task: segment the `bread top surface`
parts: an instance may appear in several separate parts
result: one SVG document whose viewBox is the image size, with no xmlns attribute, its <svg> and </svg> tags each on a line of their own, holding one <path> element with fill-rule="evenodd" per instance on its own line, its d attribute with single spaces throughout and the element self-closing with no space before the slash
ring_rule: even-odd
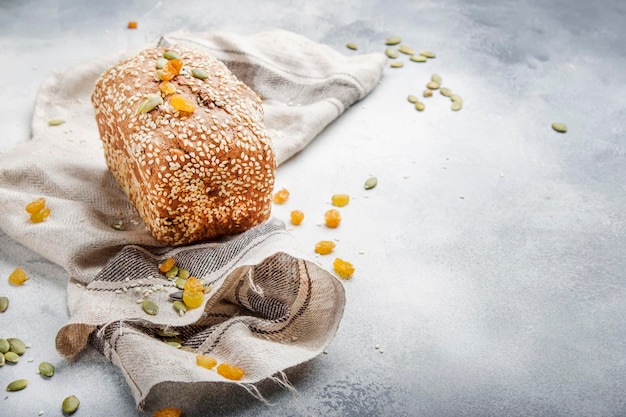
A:
<svg viewBox="0 0 626 417">
<path fill-rule="evenodd" d="M 105 71 L 96 83 L 92 99 L 108 166 L 156 240 L 167 245 L 186 244 L 244 231 L 269 218 L 276 163 L 270 141 L 265 132 L 260 97 L 234 76 L 226 66 L 202 51 L 182 46 L 145 50 Z M 170 103 L 172 96 L 161 91 L 156 65 L 166 50 L 176 52 L 184 64 L 181 72 L 170 81 L 178 94 L 194 103 L 195 111 L 191 113 L 176 110 Z M 160 94 L 163 104 L 143 113 L 138 110 L 149 94 Z M 191 74 L 191 69 L 202 69 L 209 77 L 200 80 Z"/>
</svg>

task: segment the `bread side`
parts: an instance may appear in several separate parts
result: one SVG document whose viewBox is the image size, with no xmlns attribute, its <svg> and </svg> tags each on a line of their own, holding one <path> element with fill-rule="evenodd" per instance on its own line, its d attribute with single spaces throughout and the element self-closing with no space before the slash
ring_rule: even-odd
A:
<svg viewBox="0 0 626 417">
<path fill-rule="evenodd" d="M 176 110 L 169 102 L 172 95 L 160 91 L 156 65 L 166 48 L 149 49 L 107 70 L 98 80 L 92 96 L 92 100 L 108 166 L 156 240 L 166 245 L 180 245 L 242 232 L 264 221 L 269 217 L 276 164 L 269 139 L 264 131 L 261 99 L 231 73 L 225 65 L 201 51 L 181 46 L 167 48 L 179 55 L 185 67 L 171 81 L 177 94 L 195 103 L 195 111 L 191 113 Z M 142 114 L 138 110 L 148 94 L 160 94 L 164 103 Z M 204 79 L 195 78 L 190 69 L 202 69 L 209 77 Z"/>
</svg>

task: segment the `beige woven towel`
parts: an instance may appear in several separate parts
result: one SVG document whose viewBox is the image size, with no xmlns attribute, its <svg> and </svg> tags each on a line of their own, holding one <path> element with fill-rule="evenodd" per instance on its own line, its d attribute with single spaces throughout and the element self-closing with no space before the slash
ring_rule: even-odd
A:
<svg viewBox="0 0 626 417">
<path fill-rule="evenodd" d="M 67 270 L 69 275 L 68 294 L 70 322 L 57 333 L 57 348 L 64 356 L 73 357 L 91 343 L 123 371 L 139 407 L 150 408 L 149 400 L 159 386 L 187 382 L 187 393 L 198 394 L 228 380 L 195 365 L 195 353 L 204 353 L 245 370 L 241 384 L 253 384 L 316 356 L 335 337 L 345 302 L 342 284 L 298 251 L 298 245 L 276 218 L 244 233 L 218 241 L 171 249 L 154 241 L 106 167 L 89 98 L 96 78 L 108 67 L 137 50 L 130 50 L 54 74 L 43 84 L 37 98 L 32 125 L 34 139 L 0 157 L 0 227 L 12 238 Z M 225 33 L 173 33 L 146 47 L 179 43 L 206 49 L 263 97 L 267 124 L 279 164 L 304 148 L 325 127 L 353 103 L 365 97 L 377 84 L 386 60 L 382 54 L 344 56 L 329 48 L 287 31 L 273 30 L 248 36 Z M 174 283 L 158 272 L 158 264 L 167 257 L 174 257 L 179 265 L 213 286 L 202 306 L 179 316 L 172 307 L 169 294 L 176 291 Z M 42 195 L 53 213 L 44 223 L 31 224 L 23 206 Z M 163 342 L 162 330 L 175 331 L 186 348 L 180 351 Z M 158 315 L 146 315 L 137 300 L 152 299 L 160 308 Z M 50 119 L 65 119 L 63 126 L 48 126 Z M 111 224 L 124 223 L 124 231 L 113 229 Z"/>
</svg>

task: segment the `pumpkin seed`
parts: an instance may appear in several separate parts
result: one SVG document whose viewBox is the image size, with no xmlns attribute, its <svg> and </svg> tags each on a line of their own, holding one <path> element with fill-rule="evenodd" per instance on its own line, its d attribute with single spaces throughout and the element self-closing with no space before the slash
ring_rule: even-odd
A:
<svg viewBox="0 0 626 417">
<path fill-rule="evenodd" d="M 62 411 L 65 413 L 69 414 L 73 414 L 78 408 L 80 404 L 79 400 L 76 396 L 72 395 L 65 398 L 62 403 Z"/>
<path fill-rule="evenodd" d="M 377 183 L 377 178 L 375 177 L 370 177 L 365 181 L 364 186 L 365 189 L 368 190 L 373 188 L 376 187 Z"/>
<path fill-rule="evenodd" d="M 567 126 L 564 124 L 559 122 L 556 122 L 552 123 L 552 128 L 556 131 L 560 133 L 564 133 L 567 132 Z"/>
<path fill-rule="evenodd" d="M 145 101 L 141 103 L 136 114 L 147 113 L 154 109 L 158 106 L 163 104 L 163 100 L 160 94 L 148 94 Z"/>
<path fill-rule="evenodd" d="M 8 338 L 7 341 L 8 341 L 10 345 L 10 349 L 9 350 L 21 356 L 25 353 L 26 347 L 25 343 L 21 340 L 17 338 Z"/>
<path fill-rule="evenodd" d="M 415 103 L 419 100 L 418 99 L 417 97 L 413 95 L 409 95 L 407 98 L 409 102 L 414 103 Z"/>
<path fill-rule="evenodd" d="M 158 329 L 156 332 L 158 336 L 163 337 L 174 337 L 179 335 L 181 333 L 177 331 L 172 329 Z"/>
<path fill-rule="evenodd" d="M 347 43 L 346 46 L 347 48 L 352 50 L 356 50 L 358 49 L 357 45 L 351 42 L 349 43 Z"/>
<path fill-rule="evenodd" d="M 419 63 L 427 62 L 427 58 L 425 56 L 417 54 L 415 54 L 410 57 L 410 59 L 411 61 L 416 62 L 421 62 Z"/>
<path fill-rule="evenodd" d="M 385 53 L 388 57 L 393 59 L 398 58 L 399 54 L 398 50 L 393 48 L 387 48 L 385 51 Z"/>
<path fill-rule="evenodd" d="M 403 62 L 395 61 L 396 62 L 392 62 L 390 65 L 391 68 L 399 68 L 403 67 Z"/>
<path fill-rule="evenodd" d="M 431 81 L 426 84 L 426 86 L 427 88 L 433 90 L 439 89 L 440 85 L 440 84 L 434 81 Z"/>
<path fill-rule="evenodd" d="M 432 97 L 433 93 L 432 90 L 427 90 L 429 89 L 425 90 L 424 89 L 423 96 L 426 97 Z"/>
<path fill-rule="evenodd" d="M 192 68 L 191 71 L 192 76 L 199 79 L 203 80 L 209 77 L 209 74 L 205 71 L 199 68 Z"/>
<path fill-rule="evenodd" d="M 168 343 L 167 344 L 178 349 L 179 349 L 183 346 L 181 344 L 175 341 L 168 341 L 164 343 Z"/>
<path fill-rule="evenodd" d="M 452 90 L 444 87 L 440 89 L 440 93 L 444 96 L 449 97 L 452 95 Z"/>
<path fill-rule="evenodd" d="M 10 349 L 10 345 L 7 339 L 0 338 L 0 353 L 4 353 L 3 354 L 9 351 Z"/>
<path fill-rule="evenodd" d="M 433 59 L 431 58 L 436 58 L 436 54 L 433 52 L 427 50 L 423 50 L 422 52 L 421 50 L 419 54 L 427 58 Z"/>
<path fill-rule="evenodd" d="M 168 50 L 163 53 L 163 57 L 168 60 L 179 59 L 180 59 L 180 54 L 179 56 L 176 52 Z"/>
<path fill-rule="evenodd" d="M 177 278 L 175 282 L 176 289 L 177 288 L 182 290 L 183 288 L 184 290 L 184 286 L 187 280 L 182 278 Z"/>
<path fill-rule="evenodd" d="M 148 299 L 145 299 L 142 303 L 142 308 L 147 314 L 151 315 L 155 315 L 157 314 L 159 309 L 157 304 L 152 301 Z"/>
<path fill-rule="evenodd" d="M 460 111 L 458 110 L 462 109 L 462 102 L 456 101 L 454 101 L 451 107 L 451 110 L 456 111 Z"/>
<path fill-rule="evenodd" d="M 439 74 L 434 73 L 431 77 L 431 80 L 439 84 L 442 84 L 442 78 Z"/>
<path fill-rule="evenodd" d="M 9 351 L 3 354 L 6 362 L 11 363 L 17 363 L 19 360 L 19 354 L 18 356 L 15 352 Z"/>
<path fill-rule="evenodd" d="M 414 55 L 415 53 L 415 51 L 410 46 L 406 45 L 400 45 L 398 49 L 401 53 L 409 55 Z"/>
<path fill-rule="evenodd" d="M 5 364 L 5 359 L 4 354 L 0 353 L 0 366 L 4 366 Z"/>
<path fill-rule="evenodd" d="M 425 104 L 419 101 L 415 103 L 415 106 L 416 110 L 421 111 L 423 111 L 425 108 Z"/>
<path fill-rule="evenodd" d="M 51 126 L 57 126 L 61 125 L 65 123 L 65 121 L 61 119 L 52 119 L 48 121 L 48 125 Z"/>
<path fill-rule="evenodd" d="M 178 300 L 176 301 L 174 301 L 173 306 L 174 310 L 180 313 L 184 313 L 187 311 L 187 307 L 186 306 L 182 301 Z"/>
<path fill-rule="evenodd" d="M 160 81 L 164 81 L 163 75 L 163 71 L 164 70 L 160 69 L 156 71 L 157 77 L 158 80 Z"/>
<path fill-rule="evenodd" d="M 15 391 L 19 391 L 25 388 L 28 384 L 28 380 L 26 379 L 18 379 L 8 384 L 6 388 L 6 391 L 11 392 Z"/>
<path fill-rule="evenodd" d="M 401 43 L 402 40 L 401 37 L 397 36 L 394 36 L 387 38 L 385 42 L 386 45 L 396 45 L 400 43 Z"/>
<path fill-rule="evenodd" d="M 166 58 L 162 57 L 161 57 L 157 59 L 156 64 L 156 68 L 159 69 L 163 69 L 168 60 Z"/>
<path fill-rule="evenodd" d="M 55 369 L 54 367 L 51 363 L 47 362 L 41 362 L 39 365 L 38 370 L 40 374 L 47 377 L 51 377 L 54 375 Z"/>
<path fill-rule="evenodd" d="M 462 103 L 463 101 L 462 97 L 457 94 L 452 94 L 450 97 L 451 101 L 454 102 L 458 102 Z"/>
<path fill-rule="evenodd" d="M 178 273 L 178 277 L 184 279 L 185 279 L 189 278 L 190 274 L 190 272 L 186 269 L 179 269 Z"/>
<path fill-rule="evenodd" d="M 174 266 L 164 274 L 168 278 L 173 278 L 177 276 L 179 271 L 179 268 L 176 266 Z"/>
<path fill-rule="evenodd" d="M 8 297 L 3 296 L 1 297 L 0 298 L 0 313 L 1 313 L 5 312 L 8 308 L 9 304 L 9 300 Z"/>
<path fill-rule="evenodd" d="M 175 301 L 182 300 L 183 296 L 183 292 L 182 290 L 180 291 L 176 291 L 169 294 L 169 299 Z"/>
</svg>

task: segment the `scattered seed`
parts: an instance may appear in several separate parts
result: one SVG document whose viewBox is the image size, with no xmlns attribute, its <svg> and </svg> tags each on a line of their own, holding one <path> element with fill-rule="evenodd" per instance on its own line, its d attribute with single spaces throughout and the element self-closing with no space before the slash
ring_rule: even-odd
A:
<svg viewBox="0 0 626 417">
<path fill-rule="evenodd" d="M 169 278 L 173 278 L 177 277 L 179 270 L 180 269 L 176 266 L 174 266 L 168 270 L 165 274 L 166 277 Z"/>
<path fill-rule="evenodd" d="M 3 353 L 7 353 L 10 349 L 10 345 L 7 339 L 0 338 L 0 353 L 5 354 Z"/>
<path fill-rule="evenodd" d="M 159 309 L 157 304 L 152 301 L 148 299 L 145 299 L 142 303 L 142 308 L 147 314 L 151 315 L 155 315 L 157 314 Z"/>
<path fill-rule="evenodd" d="M 181 59 L 180 55 L 177 54 L 177 53 L 168 50 L 163 53 L 163 57 L 167 59 L 168 60 Z"/>
<path fill-rule="evenodd" d="M 193 77 L 204 80 L 205 79 L 209 77 L 209 74 L 205 71 L 201 69 L 197 68 L 194 68 L 190 70 Z"/>
<path fill-rule="evenodd" d="M 398 50 L 393 48 L 387 48 L 385 51 L 385 53 L 388 57 L 393 59 L 398 58 L 399 54 Z"/>
<path fill-rule="evenodd" d="M 121 231 L 125 230 L 125 226 L 124 224 L 121 220 L 114 223 L 110 226 L 114 229 Z"/>
<path fill-rule="evenodd" d="M 171 346 L 177 348 L 175 349 L 180 349 L 182 346 L 183 345 L 178 342 L 174 341 L 168 341 L 164 342 Z"/>
<path fill-rule="evenodd" d="M 420 63 L 427 62 L 427 57 L 424 56 L 419 54 L 415 54 L 410 57 L 410 59 L 411 61 Z"/>
<path fill-rule="evenodd" d="M 456 101 L 454 101 L 451 107 L 451 110 L 456 111 L 458 111 L 462 109 L 462 102 Z"/>
<path fill-rule="evenodd" d="M 187 280 L 182 278 L 178 278 L 175 280 L 175 284 L 176 288 L 181 289 L 181 290 L 184 289 L 184 286 Z"/>
<path fill-rule="evenodd" d="M 371 177 L 367 179 L 364 184 L 364 188 L 367 190 L 371 189 L 377 186 L 377 178 L 375 177 Z"/>
<path fill-rule="evenodd" d="M 157 59 L 156 64 L 156 68 L 159 69 L 163 69 L 168 60 L 165 58 L 161 57 Z"/>
<path fill-rule="evenodd" d="M 53 365 L 48 362 L 41 362 L 39 365 L 38 369 L 40 374 L 46 377 L 51 377 L 54 375 L 55 369 Z"/>
<path fill-rule="evenodd" d="M 156 332 L 158 336 L 163 337 L 175 337 L 180 335 L 180 332 L 177 331 L 172 329 L 158 329 Z"/>
<path fill-rule="evenodd" d="M 19 355 L 14 352 L 10 351 L 7 352 L 3 354 L 6 362 L 11 363 L 17 363 L 19 360 Z"/>
<path fill-rule="evenodd" d="M 433 73 L 431 76 L 431 80 L 439 84 L 442 84 L 442 78 L 439 74 Z"/>
<path fill-rule="evenodd" d="M 65 121 L 61 119 L 52 119 L 48 121 L 48 125 L 51 126 L 57 126 L 61 125 L 65 123 Z"/>
<path fill-rule="evenodd" d="M 0 353 L 0 367 L 5 365 L 5 359 L 4 354 Z"/>
<path fill-rule="evenodd" d="M 418 99 L 417 97 L 413 95 L 409 95 L 407 98 L 409 102 L 414 103 L 415 103 L 419 100 Z"/>
<path fill-rule="evenodd" d="M 431 81 L 427 83 L 426 86 L 428 89 L 435 90 L 439 89 L 440 85 L 440 84 L 434 81 Z"/>
<path fill-rule="evenodd" d="M 3 313 L 7 310 L 9 305 L 9 301 L 8 297 L 4 296 L 3 296 L 1 297 L 0 298 L 0 313 Z"/>
<path fill-rule="evenodd" d="M 356 44 L 351 42 L 350 42 L 346 44 L 346 47 L 349 49 L 353 50 L 357 50 L 358 48 Z"/>
<path fill-rule="evenodd" d="M 428 97 L 432 97 L 433 93 L 432 90 L 427 90 L 429 89 L 425 90 L 424 89 L 423 96 L 427 98 Z"/>
<path fill-rule="evenodd" d="M 80 404 L 79 400 L 76 396 L 72 395 L 65 398 L 62 403 L 62 411 L 65 413 L 69 414 L 73 414 L 78 408 Z"/>
<path fill-rule="evenodd" d="M 564 124 L 559 122 L 556 122 L 552 123 L 552 128 L 556 131 L 560 133 L 564 133 L 567 132 L 567 126 Z"/>
<path fill-rule="evenodd" d="M 182 300 L 183 298 L 183 291 L 181 290 L 182 291 L 178 291 L 170 293 L 169 296 L 170 300 L 175 301 Z"/>
<path fill-rule="evenodd" d="M 18 379 L 8 384 L 6 388 L 6 391 L 10 392 L 19 391 L 25 388 L 28 384 L 28 380 L 26 379 Z"/>
<path fill-rule="evenodd" d="M 390 64 L 391 69 L 392 68 L 400 68 L 404 66 L 403 62 L 397 61 L 395 61 Z"/>
<path fill-rule="evenodd" d="M 427 58 L 433 59 L 431 58 L 436 58 L 436 54 L 433 52 L 425 50 L 422 51 L 421 50 L 419 54 Z"/>
<path fill-rule="evenodd" d="M 425 104 L 419 101 L 415 103 L 415 106 L 416 110 L 421 111 L 423 111 L 425 108 Z"/>
<path fill-rule="evenodd" d="M 25 353 L 26 347 L 25 343 L 21 340 L 17 338 L 8 338 L 7 341 L 8 341 L 10 346 L 9 350 L 21 356 Z"/>
<path fill-rule="evenodd" d="M 178 277 L 184 279 L 185 279 L 189 278 L 190 274 L 190 273 L 188 270 L 184 269 L 179 269 L 178 273 Z"/>
<path fill-rule="evenodd" d="M 404 54 L 411 55 L 411 56 L 415 54 L 415 51 L 410 46 L 406 45 L 400 45 L 398 49 L 399 51 L 400 52 Z"/>
<path fill-rule="evenodd" d="M 462 97 L 457 94 L 452 94 L 450 97 L 451 101 L 455 102 L 459 102 L 462 103 L 463 101 Z"/>
<path fill-rule="evenodd" d="M 448 88 L 442 87 L 440 90 L 441 95 L 448 97 L 450 97 L 452 94 L 452 90 Z"/>
<path fill-rule="evenodd" d="M 386 45 L 396 45 L 400 43 L 401 43 L 402 40 L 401 37 L 397 36 L 394 36 L 387 38 L 385 42 Z"/>
<path fill-rule="evenodd" d="M 173 307 L 175 311 L 179 312 L 179 315 L 182 311 L 183 315 L 187 310 L 187 308 L 185 304 L 181 301 L 178 300 L 173 302 Z"/>
</svg>

